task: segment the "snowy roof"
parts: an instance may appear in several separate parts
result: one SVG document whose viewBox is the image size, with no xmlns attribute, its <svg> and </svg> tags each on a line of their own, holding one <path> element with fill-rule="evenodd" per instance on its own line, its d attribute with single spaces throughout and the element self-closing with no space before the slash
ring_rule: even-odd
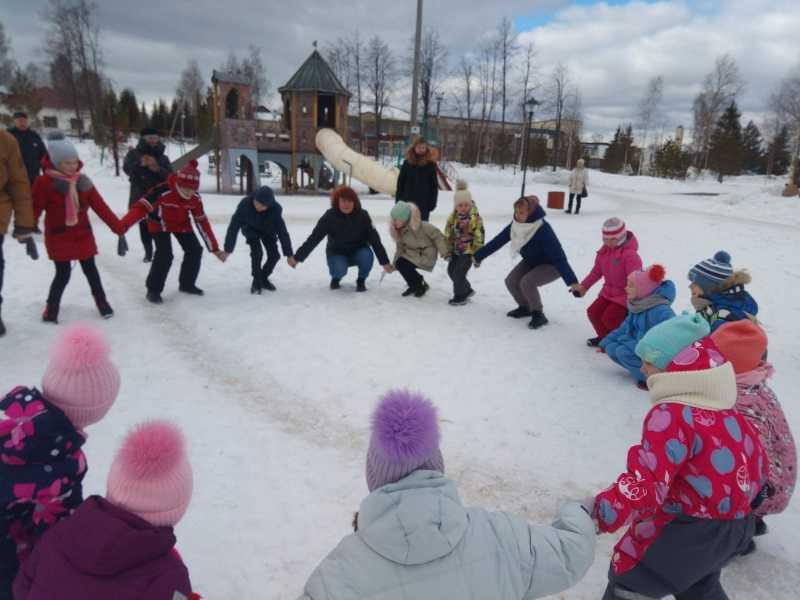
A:
<svg viewBox="0 0 800 600">
<path fill-rule="evenodd" d="M 212 73 L 212 82 L 216 83 L 219 82 L 229 83 L 241 85 L 249 85 L 250 82 L 246 76 L 239 72 L 227 72 L 214 70 Z"/>
<path fill-rule="evenodd" d="M 307 91 L 322 92 L 345 95 L 349 97 L 351 95 L 338 79 L 328 64 L 316 49 L 315 49 L 299 69 L 278 92 L 283 93 L 289 91 Z"/>
</svg>

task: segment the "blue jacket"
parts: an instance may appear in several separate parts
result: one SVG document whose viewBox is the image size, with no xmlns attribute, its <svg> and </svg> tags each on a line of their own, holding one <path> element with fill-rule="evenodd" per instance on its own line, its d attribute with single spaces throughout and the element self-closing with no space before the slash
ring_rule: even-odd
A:
<svg viewBox="0 0 800 600">
<path fill-rule="evenodd" d="M 712 333 L 725 323 L 742 320 L 755 317 L 758 312 L 758 306 L 755 300 L 740 284 L 730 289 L 718 293 L 706 294 L 705 298 L 712 304 L 699 313 L 710 323 Z"/>
<path fill-rule="evenodd" d="M 616 353 L 618 346 L 625 346 L 633 353 L 636 345 L 652 327 L 675 316 L 675 313 L 671 307 L 676 297 L 676 289 L 673 281 L 667 280 L 655 289 L 652 295 L 661 297 L 667 300 L 669 304 L 661 304 L 639 313 L 629 312 L 622 324 L 616 329 L 610 333 L 601 341 L 600 345 L 612 358 Z"/>
<path fill-rule="evenodd" d="M 433 600 L 465 598 L 503 600 L 528 600 L 562 592 L 580 580 L 593 562 L 595 542 L 594 524 L 585 510 L 577 503 L 565 504 L 553 525 L 530 525 L 520 517 L 500 512 L 495 513 L 463 506 L 453 482 L 436 471 L 419 470 L 398 482 L 378 488 L 362 502 L 358 518 L 358 531 L 344 538 L 310 576 L 302 600 Z"/>
<path fill-rule="evenodd" d="M 260 196 L 259 202 L 264 201 L 268 208 L 265 212 L 258 213 L 253 204 L 254 194 L 250 194 L 242 199 L 231 219 L 224 242 L 224 251 L 230 254 L 235 250 L 236 240 L 240 228 L 246 240 L 250 241 L 257 238 L 266 238 L 272 240 L 279 239 L 284 256 L 293 256 L 291 240 L 284 220 L 282 216 L 282 208 L 272 194 Z"/>
<path fill-rule="evenodd" d="M 559 240 L 549 223 L 545 221 L 529 242 L 521 248 L 520 253 L 524 261 L 532 267 L 548 264 L 553 265 L 557 270 L 566 284 L 571 285 L 579 282 L 569 263 Z M 476 261 L 480 262 L 498 250 L 510 241 L 511 235 L 511 222 L 504 229 L 482 248 L 475 253 L 474 257 Z M 538 204 L 536 208 L 526 222 L 532 222 L 545 217 L 546 213 Z"/>
</svg>

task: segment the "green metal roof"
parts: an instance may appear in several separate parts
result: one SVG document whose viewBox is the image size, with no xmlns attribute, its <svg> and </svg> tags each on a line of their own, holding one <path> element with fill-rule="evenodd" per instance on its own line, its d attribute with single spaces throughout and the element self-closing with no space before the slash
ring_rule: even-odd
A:
<svg viewBox="0 0 800 600">
<path fill-rule="evenodd" d="M 351 96 L 350 92 L 343 86 L 327 63 L 315 48 L 309 57 L 287 83 L 277 90 L 281 93 L 287 92 L 310 91 L 344 95 Z"/>
</svg>

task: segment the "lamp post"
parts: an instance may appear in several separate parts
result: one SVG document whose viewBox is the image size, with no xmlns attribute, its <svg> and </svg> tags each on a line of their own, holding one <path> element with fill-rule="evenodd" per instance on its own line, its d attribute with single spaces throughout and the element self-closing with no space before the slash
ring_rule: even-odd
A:
<svg viewBox="0 0 800 600">
<path fill-rule="evenodd" d="M 528 109 L 528 126 L 525 138 L 525 150 L 523 154 L 523 164 L 522 168 L 523 172 L 523 178 L 520 198 L 525 196 L 526 179 L 529 156 L 530 137 L 532 126 L 535 107 L 542 103 L 532 97 L 525 102 Z"/>
<path fill-rule="evenodd" d="M 515 177 L 516 173 L 516 169 L 519 163 L 522 159 L 521 155 L 522 143 L 522 134 L 519 132 L 515 132 L 514 135 L 515 145 L 514 143 L 515 153 L 519 150 L 520 159 L 514 161 L 513 174 Z"/>
</svg>

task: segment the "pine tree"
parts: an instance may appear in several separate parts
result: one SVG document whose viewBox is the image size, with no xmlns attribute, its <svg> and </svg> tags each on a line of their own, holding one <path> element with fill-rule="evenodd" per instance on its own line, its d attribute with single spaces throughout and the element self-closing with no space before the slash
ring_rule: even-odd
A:
<svg viewBox="0 0 800 600">
<path fill-rule="evenodd" d="M 741 115 L 739 112 L 735 101 L 733 101 L 720 118 L 712 134 L 709 155 L 709 167 L 717 173 L 721 182 L 725 176 L 740 174 L 743 166 L 744 156 L 743 135 L 740 120 Z"/>
<path fill-rule="evenodd" d="M 788 127 L 784 126 L 772 140 L 769 144 L 766 157 L 766 171 L 767 175 L 784 175 L 788 172 L 791 161 L 791 154 L 789 144 L 789 132 Z"/>
<path fill-rule="evenodd" d="M 119 99 L 120 121 L 120 128 L 126 131 L 140 128 L 140 112 L 137 100 L 134 91 L 129 88 L 126 88 L 121 91 Z"/>
<path fill-rule="evenodd" d="M 621 167 L 620 152 L 620 139 L 622 136 L 622 132 L 621 127 L 618 127 L 612 140 L 612 141 L 606 149 L 601 165 L 602 170 L 612 173 L 618 173 Z"/>
<path fill-rule="evenodd" d="M 764 161 L 763 140 L 760 131 L 753 121 L 751 120 L 747 125 L 743 133 L 743 168 L 745 172 L 764 174 L 764 166 Z"/>
<path fill-rule="evenodd" d="M 685 179 L 690 163 L 690 157 L 689 153 L 684 151 L 675 140 L 669 139 L 656 151 L 655 164 L 656 174 L 660 177 L 675 179 Z"/>
</svg>

